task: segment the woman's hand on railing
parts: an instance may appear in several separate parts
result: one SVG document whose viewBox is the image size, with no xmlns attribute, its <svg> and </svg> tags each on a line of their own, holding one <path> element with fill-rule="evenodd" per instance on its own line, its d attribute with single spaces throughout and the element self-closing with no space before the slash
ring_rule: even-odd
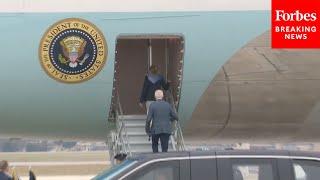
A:
<svg viewBox="0 0 320 180">
<path fill-rule="evenodd" d="M 140 102 L 139 101 L 139 106 L 143 109 L 144 108 L 144 104 Z"/>
</svg>

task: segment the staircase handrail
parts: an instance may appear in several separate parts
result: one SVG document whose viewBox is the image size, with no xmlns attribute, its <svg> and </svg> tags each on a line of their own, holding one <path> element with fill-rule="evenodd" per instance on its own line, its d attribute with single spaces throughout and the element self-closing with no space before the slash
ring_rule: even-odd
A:
<svg viewBox="0 0 320 180">
<path fill-rule="evenodd" d="M 127 155 L 131 156 L 132 154 L 130 145 L 128 137 L 127 130 L 123 121 L 123 111 L 119 95 L 117 93 L 117 100 L 116 117 L 116 121 L 118 125 L 118 135 L 117 135 L 120 139 L 121 142 L 120 142 L 123 148 L 123 149 Z M 120 153 L 119 151 L 118 153 Z"/>
<path fill-rule="evenodd" d="M 112 162 L 112 166 L 114 163 L 114 156 L 121 153 L 124 153 L 129 156 L 133 156 L 132 155 L 130 144 L 128 138 L 127 130 L 123 121 L 123 111 L 119 96 L 120 95 L 116 94 L 116 103 L 114 107 L 115 113 L 115 118 L 116 128 L 115 132 L 113 132 L 111 133 L 108 141 L 109 149 L 110 152 L 109 153 L 111 157 L 110 158 Z"/>
<path fill-rule="evenodd" d="M 178 120 L 174 122 L 173 129 L 173 135 L 176 142 L 176 149 L 179 151 L 186 151 L 186 148 L 182 131 L 181 125 L 179 120 Z M 167 92 L 168 101 L 172 106 L 173 109 L 176 114 L 177 112 L 177 110 L 173 95 L 171 90 L 169 87 L 169 90 Z"/>
<path fill-rule="evenodd" d="M 114 167 L 114 160 L 115 152 L 117 151 L 116 148 L 117 148 L 116 145 L 116 139 L 115 141 L 116 136 L 114 131 L 111 131 L 107 138 L 107 144 L 109 148 L 109 155 L 112 167 L 113 165 Z"/>
</svg>

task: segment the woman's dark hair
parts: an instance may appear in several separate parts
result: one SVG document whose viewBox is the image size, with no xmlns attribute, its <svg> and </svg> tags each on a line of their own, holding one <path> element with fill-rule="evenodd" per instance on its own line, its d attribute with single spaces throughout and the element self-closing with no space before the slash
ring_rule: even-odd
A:
<svg viewBox="0 0 320 180">
<path fill-rule="evenodd" d="M 149 69 L 149 71 L 153 74 L 157 74 L 158 72 L 158 67 L 155 65 L 151 65 Z"/>
</svg>

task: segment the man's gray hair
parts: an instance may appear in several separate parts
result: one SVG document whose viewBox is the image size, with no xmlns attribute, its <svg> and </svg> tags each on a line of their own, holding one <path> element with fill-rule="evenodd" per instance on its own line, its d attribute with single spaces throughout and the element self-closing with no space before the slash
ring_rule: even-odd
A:
<svg viewBox="0 0 320 180">
<path fill-rule="evenodd" d="M 164 95 L 162 90 L 156 90 L 155 93 L 155 98 L 156 100 L 160 100 L 163 99 Z"/>
</svg>

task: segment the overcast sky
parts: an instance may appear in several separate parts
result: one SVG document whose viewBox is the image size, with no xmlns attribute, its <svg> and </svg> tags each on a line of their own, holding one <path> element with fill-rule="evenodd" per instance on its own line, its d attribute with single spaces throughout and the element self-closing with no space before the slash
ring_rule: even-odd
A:
<svg viewBox="0 0 320 180">
<path fill-rule="evenodd" d="M 148 11 L 195 11 L 199 10 L 204 11 L 222 11 L 226 10 L 230 11 L 235 10 L 270 10 L 271 4 L 270 6 L 271 0 L 0 0 L 0 12 L 70 12 L 86 12 L 90 11 L 107 12 L 125 12 Z"/>
</svg>

